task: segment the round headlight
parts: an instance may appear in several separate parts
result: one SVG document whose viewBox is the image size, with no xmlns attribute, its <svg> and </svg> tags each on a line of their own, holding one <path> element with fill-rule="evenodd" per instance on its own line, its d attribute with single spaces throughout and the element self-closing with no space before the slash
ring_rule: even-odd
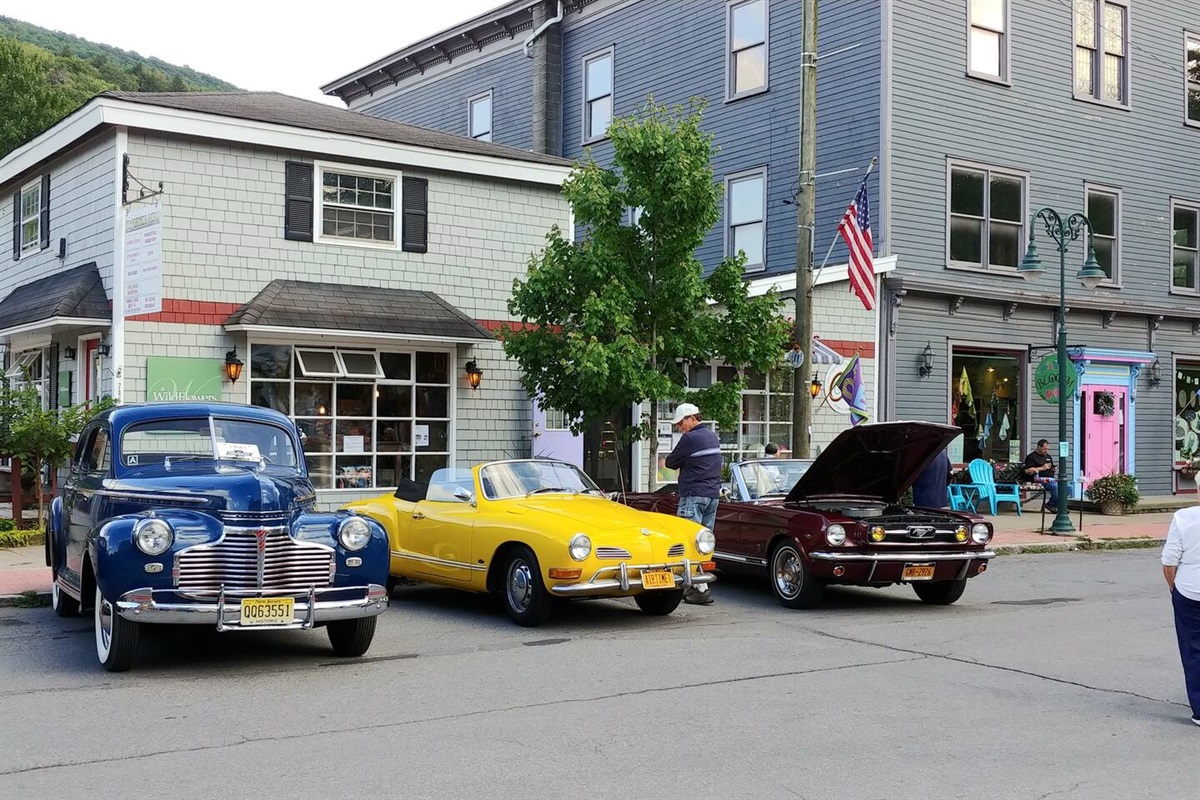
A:
<svg viewBox="0 0 1200 800">
<path fill-rule="evenodd" d="M 968 537 L 968 532 L 966 527 L 961 525 L 956 528 L 955 533 L 955 537 L 956 541 L 961 542 L 965 542 Z"/>
<path fill-rule="evenodd" d="M 885 539 L 886 533 L 885 529 L 881 526 L 875 526 L 871 528 L 870 537 L 873 542 L 881 542 Z"/>
<path fill-rule="evenodd" d="M 133 538 L 137 547 L 144 553 L 151 556 L 161 555 L 169 549 L 173 541 L 173 532 L 169 524 L 159 519 L 152 518 L 141 521 L 136 525 Z"/>
<path fill-rule="evenodd" d="M 710 555 L 715 549 L 715 536 L 711 530 L 706 527 L 701 527 L 696 536 L 696 546 L 698 551 L 703 555 Z"/>
<path fill-rule="evenodd" d="M 350 516 L 341 522 L 338 529 L 338 539 L 347 550 L 356 551 L 363 549 L 369 543 L 371 536 L 371 530 L 369 524 L 363 519 L 356 516 Z"/>
<path fill-rule="evenodd" d="M 977 523 L 972 527 L 971 534 L 972 539 L 975 543 L 982 544 L 987 542 L 991 537 L 991 532 L 988 526 L 983 523 Z"/>
<path fill-rule="evenodd" d="M 591 552 L 592 546 L 590 538 L 586 534 L 578 533 L 572 539 L 569 544 L 569 551 L 571 558 L 577 561 L 582 561 L 588 558 Z"/>
<path fill-rule="evenodd" d="M 826 537 L 829 544 L 837 546 L 843 544 L 846 539 L 846 533 L 844 527 L 838 524 L 831 524 L 826 531 Z"/>
</svg>

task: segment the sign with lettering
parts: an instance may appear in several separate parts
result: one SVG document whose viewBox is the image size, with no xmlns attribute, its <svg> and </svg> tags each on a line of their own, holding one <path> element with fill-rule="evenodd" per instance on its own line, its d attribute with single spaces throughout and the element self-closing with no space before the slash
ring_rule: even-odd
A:
<svg viewBox="0 0 1200 800">
<path fill-rule="evenodd" d="M 222 400 L 223 360 L 203 358 L 147 357 L 146 398 L 149 402 L 180 402 L 193 401 L 202 402 Z"/>
<path fill-rule="evenodd" d="M 124 237 L 124 278 L 125 294 L 123 307 L 125 317 L 162 311 L 162 279 L 161 204 L 156 200 L 143 205 L 135 204 L 126 209 Z"/>
<path fill-rule="evenodd" d="M 1043 358 L 1037 367 L 1034 377 L 1034 386 L 1036 393 L 1051 405 L 1057 405 L 1059 400 L 1059 387 L 1058 358 L 1057 353 L 1051 353 Z M 1066 375 L 1067 383 L 1066 387 L 1068 395 L 1072 395 L 1077 388 L 1078 380 L 1073 364 L 1069 364 L 1068 370 Z"/>
</svg>

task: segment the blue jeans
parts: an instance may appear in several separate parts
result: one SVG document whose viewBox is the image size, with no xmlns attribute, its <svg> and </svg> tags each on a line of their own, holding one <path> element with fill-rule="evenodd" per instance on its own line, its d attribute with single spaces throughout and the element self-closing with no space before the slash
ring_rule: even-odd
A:
<svg viewBox="0 0 1200 800">
<path fill-rule="evenodd" d="M 689 496 L 679 498 L 677 510 L 677 516 L 690 519 L 708 528 L 711 532 L 714 528 L 718 503 L 718 498 Z"/>
<path fill-rule="evenodd" d="M 1046 504 L 1051 507 L 1058 508 L 1058 482 L 1056 478 L 1038 478 L 1037 482 L 1043 485 L 1046 491 Z"/>
<path fill-rule="evenodd" d="M 1193 717 L 1200 718 L 1200 602 L 1185 597 L 1177 589 L 1173 588 L 1171 593 L 1178 644 L 1185 677 L 1185 686 Z"/>
</svg>

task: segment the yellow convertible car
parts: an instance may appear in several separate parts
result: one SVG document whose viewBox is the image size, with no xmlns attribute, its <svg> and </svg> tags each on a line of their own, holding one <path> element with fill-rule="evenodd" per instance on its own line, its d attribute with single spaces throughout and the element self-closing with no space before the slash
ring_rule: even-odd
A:
<svg viewBox="0 0 1200 800">
<path fill-rule="evenodd" d="M 390 538 L 392 580 L 405 578 L 502 596 L 507 614 L 519 625 L 535 626 L 547 620 L 555 598 L 632 596 L 641 610 L 652 615 L 668 615 L 677 608 L 687 587 L 713 581 L 715 538 L 710 530 L 687 519 L 636 510 L 610 500 L 583 471 L 568 463 L 543 460 L 514 460 L 485 463 L 470 469 L 438 469 L 424 491 L 414 491 L 415 484 L 375 498 L 349 503 L 346 508 L 379 521 Z"/>
</svg>

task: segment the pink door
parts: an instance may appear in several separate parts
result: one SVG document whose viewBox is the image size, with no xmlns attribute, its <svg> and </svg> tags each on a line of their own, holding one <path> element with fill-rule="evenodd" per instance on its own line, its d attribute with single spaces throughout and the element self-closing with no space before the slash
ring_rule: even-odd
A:
<svg viewBox="0 0 1200 800">
<path fill-rule="evenodd" d="M 532 422 L 532 432 L 531 453 L 532 457 L 554 459 L 570 463 L 583 468 L 583 437 L 573 435 L 569 429 L 569 422 L 561 412 L 551 408 L 543 409 L 539 408 L 537 401 L 533 401 L 531 410 Z"/>
<path fill-rule="evenodd" d="M 1124 472 L 1124 439 L 1126 404 L 1126 387 L 1093 385 L 1084 387 L 1082 399 L 1082 413 L 1084 444 L 1084 474 L 1088 481 L 1116 472 Z"/>
</svg>

